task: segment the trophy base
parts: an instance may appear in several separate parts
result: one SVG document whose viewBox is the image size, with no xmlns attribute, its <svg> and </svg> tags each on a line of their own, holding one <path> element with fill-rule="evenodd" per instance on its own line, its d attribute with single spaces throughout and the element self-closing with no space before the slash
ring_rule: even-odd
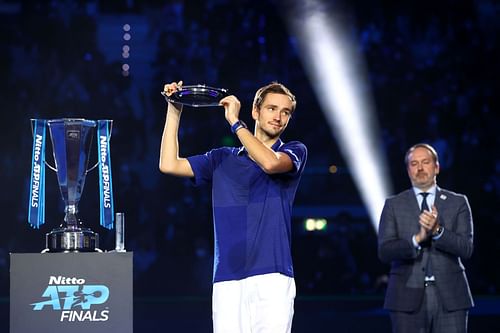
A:
<svg viewBox="0 0 500 333">
<path fill-rule="evenodd" d="M 98 248 L 99 244 L 99 235 L 89 229 L 83 228 L 70 229 L 68 228 L 53 229 L 51 232 L 46 234 L 46 248 L 43 252 L 103 252 Z"/>
</svg>

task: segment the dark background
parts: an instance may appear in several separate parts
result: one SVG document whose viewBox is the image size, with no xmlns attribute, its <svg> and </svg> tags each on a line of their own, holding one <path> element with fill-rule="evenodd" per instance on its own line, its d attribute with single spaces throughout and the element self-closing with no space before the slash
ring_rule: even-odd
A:
<svg viewBox="0 0 500 333">
<path fill-rule="evenodd" d="M 54 172 L 47 170 L 46 223 L 37 231 L 27 224 L 31 146 L 30 118 L 50 119 L 75 117 L 114 120 L 111 150 L 116 211 L 126 213 L 126 249 L 134 252 L 135 331 L 211 332 L 210 303 L 213 240 L 210 188 L 191 188 L 188 180 L 162 175 L 158 170 L 158 157 L 166 104 L 160 93 L 165 83 L 181 80 L 186 84 L 204 84 L 227 88 L 242 101 L 242 118 L 251 125 L 250 110 L 255 89 L 276 79 L 288 86 L 298 98 L 297 111 L 283 137 L 284 141 L 299 139 L 309 147 L 309 159 L 295 201 L 293 248 L 298 293 L 294 332 L 352 332 L 388 330 L 387 314 L 381 310 L 387 268 L 376 257 L 376 235 L 348 167 L 314 94 L 313 84 L 304 70 L 295 38 L 285 26 L 287 1 L 239 1 L 217 0 L 195 1 L 54 1 L 0 1 L 0 34 L 1 176 L 0 291 L 4 329 L 8 330 L 9 252 L 38 252 L 45 247 L 44 235 L 62 222 L 64 208 Z M 442 160 L 438 185 L 467 195 L 473 210 L 475 253 L 465 264 L 477 306 L 471 313 L 470 326 L 473 332 L 494 332 L 500 315 L 498 253 L 500 175 L 498 98 L 500 6 L 496 1 L 325 1 L 327 10 L 340 11 L 358 51 L 364 59 L 385 156 L 389 167 L 393 194 L 410 187 L 403 161 L 405 150 L 415 142 L 426 141 L 436 146 Z M 180 133 L 181 155 L 199 154 L 220 145 L 238 145 L 219 108 L 187 109 L 183 114 Z M 114 233 L 98 226 L 97 171 L 89 172 L 80 205 L 80 215 L 85 224 L 100 234 L 103 249 L 114 249 Z M 327 218 L 329 227 L 323 232 L 304 232 L 303 222 L 306 217 Z M 131 39 L 125 42 L 123 24 L 130 24 Z M 130 45 L 129 58 L 122 57 L 122 46 Z M 128 74 L 121 71 L 124 63 L 131 65 Z M 335 174 L 328 171 L 333 164 L 339 169 Z M 97 159 L 93 146 L 92 161 Z"/>
</svg>

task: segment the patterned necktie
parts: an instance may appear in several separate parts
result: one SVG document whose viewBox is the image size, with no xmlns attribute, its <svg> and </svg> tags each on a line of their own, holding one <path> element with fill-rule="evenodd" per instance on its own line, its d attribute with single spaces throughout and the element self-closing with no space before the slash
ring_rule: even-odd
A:
<svg viewBox="0 0 500 333">
<path fill-rule="evenodd" d="M 421 212 L 423 212 L 425 210 L 429 211 L 429 208 L 427 202 L 427 196 L 430 194 L 427 192 L 422 192 L 420 193 L 419 193 L 423 198 L 421 206 Z M 426 276 L 429 277 L 433 276 L 431 259 L 430 254 L 429 252 L 429 254 L 425 271 Z M 430 247 L 427 247 L 428 251 L 429 251 Z"/>
</svg>

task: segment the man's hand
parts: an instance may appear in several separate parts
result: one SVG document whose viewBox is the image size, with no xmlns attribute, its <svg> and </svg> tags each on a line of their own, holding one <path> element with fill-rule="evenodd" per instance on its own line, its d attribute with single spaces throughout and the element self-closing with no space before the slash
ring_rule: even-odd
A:
<svg viewBox="0 0 500 333">
<path fill-rule="evenodd" d="M 169 97 L 173 94 L 178 91 L 182 88 L 183 81 L 179 81 L 178 83 L 174 82 L 167 84 L 164 85 L 164 91 L 168 98 Z M 168 105 L 174 107 L 172 108 L 168 108 L 168 110 L 174 110 L 180 113 L 182 110 L 182 104 L 174 103 L 168 101 Z"/>
<path fill-rule="evenodd" d="M 167 96 L 170 96 L 177 91 L 181 89 L 183 82 L 184 81 L 179 81 L 178 83 L 174 82 L 167 84 L 164 85 L 164 91 Z"/>
<path fill-rule="evenodd" d="M 436 208 L 433 204 L 432 211 L 427 211 L 425 210 L 420 214 L 419 219 L 420 228 L 419 232 L 416 236 L 416 241 L 419 243 L 425 241 L 432 233 L 436 229 L 438 225 L 437 221 L 438 213 Z"/>
<path fill-rule="evenodd" d="M 239 120 L 239 114 L 241 106 L 240 102 L 234 95 L 230 95 L 220 100 L 219 104 L 223 106 L 225 110 L 225 117 L 229 124 L 232 125 L 237 121 Z"/>
</svg>

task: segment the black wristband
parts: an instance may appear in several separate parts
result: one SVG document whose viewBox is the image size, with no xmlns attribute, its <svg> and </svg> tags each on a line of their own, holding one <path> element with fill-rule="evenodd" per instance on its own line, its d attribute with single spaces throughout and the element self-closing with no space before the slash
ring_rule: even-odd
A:
<svg viewBox="0 0 500 333">
<path fill-rule="evenodd" d="M 231 127 L 231 132 L 234 134 L 236 134 L 237 131 L 242 128 L 248 128 L 247 126 L 243 121 L 239 120 L 238 121 L 234 123 Z"/>
</svg>

